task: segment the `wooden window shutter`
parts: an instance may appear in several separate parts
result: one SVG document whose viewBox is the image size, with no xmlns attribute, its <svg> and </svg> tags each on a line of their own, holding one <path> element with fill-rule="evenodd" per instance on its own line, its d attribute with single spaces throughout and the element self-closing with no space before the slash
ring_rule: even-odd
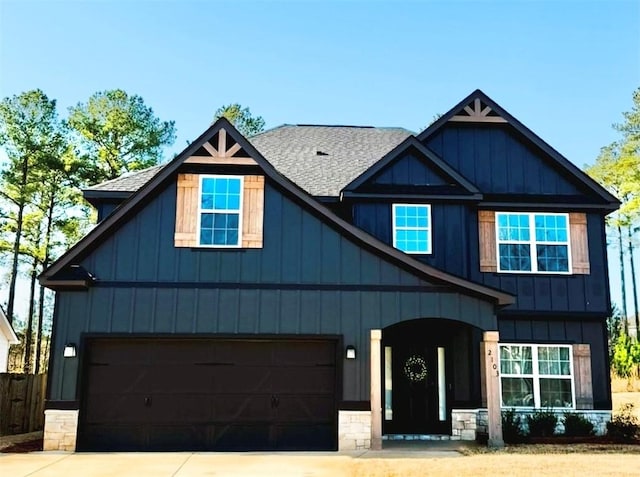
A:
<svg viewBox="0 0 640 477">
<path fill-rule="evenodd" d="M 177 184 L 176 213 L 176 221 L 174 239 L 174 243 L 175 247 L 193 247 L 197 246 L 197 221 L 199 193 L 199 175 L 195 174 L 179 174 Z"/>
<path fill-rule="evenodd" d="M 572 268 L 572 274 L 589 274 L 590 270 L 587 225 L 587 218 L 585 213 L 570 213 L 569 215 Z"/>
<path fill-rule="evenodd" d="M 574 372 L 575 394 L 576 409 L 593 409 L 593 397 L 592 382 L 590 344 L 577 344 L 573 346 L 573 362 Z"/>
<path fill-rule="evenodd" d="M 264 176 L 245 176 L 244 181 L 243 204 L 242 231 L 242 242 L 241 246 L 244 248 L 262 248 L 263 244 L 264 197 Z"/>
<path fill-rule="evenodd" d="M 495 212 L 493 211 L 480 210 L 478 213 L 479 233 L 479 245 L 480 267 L 480 272 L 497 272 L 496 243 L 495 218 Z"/>
</svg>

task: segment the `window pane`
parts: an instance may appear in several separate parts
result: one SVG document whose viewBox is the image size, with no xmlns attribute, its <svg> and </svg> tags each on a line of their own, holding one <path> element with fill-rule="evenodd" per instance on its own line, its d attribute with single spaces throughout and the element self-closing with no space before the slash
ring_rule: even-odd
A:
<svg viewBox="0 0 640 477">
<path fill-rule="evenodd" d="M 499 244 L 500 270 L 509 270 L 530 271 L 531 267 L 530 246 L 521 244 Z"/>
<path fill-rule="evenodd" d="M 533 371 L 532 358 L 532 348 L 529 346 L 500 346 L 500 359 L 501 373 L 506 374 L 516 374 L 531 375 Z"/>
<path fill-rule="evenodd" d="M 230 194 L 239 196 L 240 192 L 240 186 L 241 182 L 240 179 L 228 179 L 228 193 Z"/>
<path fill-rule="evenodd" d="M 213 231 L 210 229 L 202 229 L 200 233 L 200 244 L 205 245 L 209 245 L 213 244 Z"/>
<path fill-rule="evenodd" d="M 566 225 L 566 217 L 557 215 L 535 215 L 535 228 L 536 226 L 535 235 L 537 241 L 548 242 L 566 242 L 567 238 Z"/>
<path fill-rule="evenodd" d="M 203 178 L 202 183 L 202 192 L 205 193 L 213 193 L 214 191 L 214 184 L 215 182 L 213 178 Z"/>
<path fill-rule="evenodd" d="M 538 367 L 540 375 L 547 375 L 570 376 L 571 374 L 570 368 L 569 347 L 546 347 L 540 346 L 538 349 Z"/>
<path fill-rule="evenodd" d="M 211 194 L 203 194 L 201 200 L 201 208 L 205 210 L 209 210 L 213 209 L 214 196 Z"/>
<path fill-rule="evenodd" d="M 565 272 L 569 271 L 568 262 L 568 245 L 536 245 L 537 256 L 538 271 Z"/>
<path fill-rule="evenodd" d="M 507 407 L 534 407 L 533 378 L 513 378 L 501 377 L 502 391 L 502 406 Z"/>
<path fill-rule="evenodd" d="M 571 379 L 560 379 L 540 378 L 540 407 L 572 407 Z"/>
</svg>

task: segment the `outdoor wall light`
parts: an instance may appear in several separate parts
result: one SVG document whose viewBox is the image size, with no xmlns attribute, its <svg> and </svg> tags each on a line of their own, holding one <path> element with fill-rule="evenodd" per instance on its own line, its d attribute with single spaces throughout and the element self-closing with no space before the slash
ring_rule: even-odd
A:
<svg viewBox="0 0 640 477">
<path fill-rule="evenodd" d="M 63 355 L 65 358 L 69 358 L 76 357 L 77 353 L 76 352 L 76 347 L 75 343 L 67 343 L 64 348 L 64 352 Z"/>
<path fill-rule="evenodd" d="M 356 359 L 356 348 L 352 345 L 348 345 L 346 348 L 346 359 Z"/>
</svg>

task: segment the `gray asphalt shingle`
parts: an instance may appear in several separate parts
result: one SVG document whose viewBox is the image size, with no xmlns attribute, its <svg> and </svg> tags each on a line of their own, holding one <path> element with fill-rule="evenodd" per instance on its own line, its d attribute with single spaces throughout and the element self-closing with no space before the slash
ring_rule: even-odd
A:
<svg viewBox="0 0 640 477">
<path fill-rule="evenodd" d="M 384 128 L 343 126 L 283 125 L 254 136 L 248 139 L 280 173 L 313 196 L 328 196 L 337 197 L 342 189 L 409 136 L 412 132 L 401 128 Z M 134 173 L 130 173 L 87 189 L 97 191 L 122 191 L 135 192 L 160 171 L 164 165 L 159 165 Z"/>
</svg>

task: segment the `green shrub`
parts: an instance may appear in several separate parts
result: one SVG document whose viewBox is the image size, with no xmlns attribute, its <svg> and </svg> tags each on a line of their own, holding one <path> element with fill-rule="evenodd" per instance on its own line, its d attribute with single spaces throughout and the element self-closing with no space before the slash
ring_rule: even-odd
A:
<svg viewBox="0 0 640 477">
<path fill-rule="evenodd" d="M 558 419 L 555 413 L 549 410 L 537 410 L 532 414 L 527 416 L 527 421 L 529 429 L 529 435 L 533 437 L 546 437 L 551 436 L 554 434 Z"/>
<path fill-rule="evenodd" d="M 510 409 L 502 411 L 502 422 L 503 438 L 505 443 L 520 443 L 524 441 L 526 437 L 526 435 L 522 429 L 522 425 L 521 418 L 516 413 L 515 409 Z"/>
<path fill-rule="evenodd" d="M 563 422 L 565 430 L 564 434 L 571 437 L 580 436 L 590 436 L 594 434 L 594 427 L 593 423 L 581 414 L 571 413 L 565 413 L 564 415 Z"/>
<path fill-rule="evenodd" d="M 607 434 L 611 437 L 626 441 L 632 441 L 639 435 L 640 427 L 638 424 L 638 420 L 633 413 L 634 405 L 629 403 L 622 406 L 620 410 L 612 417 L 611 421 L 607 423 Z"/>
</svg>

